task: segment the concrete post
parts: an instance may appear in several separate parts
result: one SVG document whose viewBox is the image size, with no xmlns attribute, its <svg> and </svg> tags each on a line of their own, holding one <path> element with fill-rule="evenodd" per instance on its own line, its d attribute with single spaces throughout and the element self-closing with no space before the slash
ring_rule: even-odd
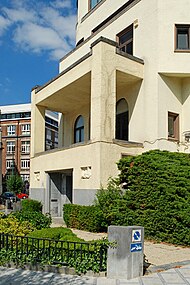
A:
<svg viewBox="0 0 190 285">
<path fill-rule="evenodd" d="M 45 107 L 40 106 L 36 105 L 35 100 L 36 95 L 35 92 L 35 88 L 32 92 L 32 96 L 31 115 L 31 154 L 30 152 L 31 157 L 34 157 L 36 153 L 42 152 L 45 151 Z"/>
<path fill-rule="evenodd" d="M 115 242 L 117 246 L 108 248 L 107 276 L 109 278 L 131 279 L 134 278 L 139 277 L 143 275 L 143 270 L 144 248 L 144 228 L 139 226 L 127 226 L 129 227 L 121 226 L 110 226 L 108 229 L 108 238 L 110 242 Z"/>
</svg>

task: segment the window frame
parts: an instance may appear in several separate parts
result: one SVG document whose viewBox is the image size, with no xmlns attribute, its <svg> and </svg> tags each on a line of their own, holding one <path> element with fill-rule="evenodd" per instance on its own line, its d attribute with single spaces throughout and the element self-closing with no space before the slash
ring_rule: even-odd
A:
<svg viewBox="0 0 190 285">
<path fill-rule="evenodd" d="M 30 141 L 21 141 L 21 153 L 24 154 L 30 154 Z"/>
<path fill-rule="evenodd" d="M 32 126 L 28 123 L 24 124 L 21 124 L 21 131 L 22 135 L 30 135 L 31 127 Z"/>
<path fill-rule="evenodd" d="M 15 152 L 15 141 L 7 141 L 6 144 L 6 150 L 7 154 L 14 154 Z"/>
<path fill-rule="evenodd" d="M 175 24 L 175 52 L 190 52 L 190 24 Z M 184 48 L 182 49 L 178 48 L 178 33 L 179 29 L 187 29 L 188 31 L 188 46 L 187 50 L 186 47 L 184 50 Z"/>
<path fill-rule="evenodd" d="M 126 28 L 120 32 L 116 35 L 116 42 L 117 40 L 119 50 L 128 54 L 133 55 L 134 51 L 134 25 L 132 24 L 130 25 Z M 131 38 L 124 43 L 122 44 L 120 44 L 120 38 L 125 34 L 131 30 L 132 32 L 132 38 Z M 132 53 L 127 53 L 127 52 L 122 50 L 123 47 L 127 47 L 132 41 Z"/>
<path fill-rule="evenodd" d="M 15 165 L 14 160 L 15 159 L 6 159 L 6 170 L 8 170 L 13 169 Z"/>
<path fill-rule="evenodd" d="M 15 136 L 16 134 L 16 125 L 8 125 L 7 128 L 7 136 Z"/>
<path fill-rule="evenodd" d="M 88 3 L 89 11 L 95 8 L 102 0 L 95 0 L 98 1 L 93 7 L 92 4 L 92 0 L 88 0 Z"/>
<path fill-rule="evenodd" d="M 179 141 L 179 114 L 171 112 L 168 112 L 168 140 L 172 140 Z M 172 118 L 173 120 L 173 135 L 170 135 L 169 132 L 169 118 Z"/>
<path fill-rule="evenodd" d="M 21 159 L 21 169 L 30 169 L 30 159 Z"/>
</svg>

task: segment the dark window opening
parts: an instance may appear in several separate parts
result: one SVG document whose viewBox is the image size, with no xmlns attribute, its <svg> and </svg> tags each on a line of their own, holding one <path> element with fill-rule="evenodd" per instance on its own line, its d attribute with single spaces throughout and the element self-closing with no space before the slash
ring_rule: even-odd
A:
<svg viewBox="0 0 190 285">
<path fill-rule="evenodd" d="M 83 142 L 84 140 L 84 120 L 82 116 L 80 115 L 76 120 L 74 128 L 74 143 Z"/>
<path fill-rule="evenodd" d="M 123 31 L 118 34 L 117 36 L 117 40 L 119 45 L 119 49 L 124 52 L 129 54 L 133 55 L 133 25 L 131 25 Z"/>
<path fill-rule="evenodd" d="M 129 122 L 128 109 L 128 105 L 125 99 L 122 99 L 118 101 L 116 107 L 116 139 L 128 141 L 128 126 Z"/>
<path fill-rule="evenodd" d="M 176 49 L 179 50 L 189 50 L 190 48 L 190 25 L 176 25 Z"/>
<path fill-rule="evenodd" d="M 168 116 L 168 138 L 170 139 L 179 140 L 179 116 L 178 114 L 170 113 L 169 111 Z"/>
</svg>

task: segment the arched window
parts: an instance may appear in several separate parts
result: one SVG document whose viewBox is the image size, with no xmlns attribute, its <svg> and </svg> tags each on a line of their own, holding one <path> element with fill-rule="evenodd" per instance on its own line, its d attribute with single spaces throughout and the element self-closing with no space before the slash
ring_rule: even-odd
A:
<svg viewBox="0 0 190 285">
<path fill-rule="evenodd" d="M 83 116 L 80 115 L 76 120 L 75 122 L 74 129 L 74 143 L 83 142 L 84 140 L 84 121 Z"/>
<path fill-rule="evenodd" d="M 128 140 L 128 126 L 129 122 L 128 113 L 128 105 L 125 99 L 122 99 L 118 101 L 116 107 L 116 139 L 123 140 L 129 141 Z"/>
</svg>

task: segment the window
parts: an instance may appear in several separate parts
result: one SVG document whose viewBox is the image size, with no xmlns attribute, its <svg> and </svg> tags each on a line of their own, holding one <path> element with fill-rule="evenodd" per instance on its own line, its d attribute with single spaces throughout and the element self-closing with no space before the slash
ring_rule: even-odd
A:
<svg viewBox="0 0 190 285">
<path fill-rule="evenodd" d="M 28 134 L 26 135 L 30 134 L 30 124 L 24 124 L 21 126 L 22 134 L 26 134 L 24 135 Z"/>
<path fill-rule="evenodd" d="M 190 25 L 177 25 L 175 26 L 176 30 L 176 50 L 190 50 Z"/>
<path fill-rule="evenodd" d="M 23 182 L 31 180 L 30 179 L 30 175 L 28 174 L 22 174 L 20 175 L 23 181 Z"/>
<path fill-rule="evenodd" d="M 6 169 L 10 169 L 14 168 L 14 160 L 12 159 L 10 160 L 6 160 Z"/>
<path fill-rule="evenodd" d="M 29 169 L 30 167 L 30 160 L 21 160 L 21 168 L 24 169 Z"/>
<path fill-rule="evenodd" d="M 7 154 L 13 154 L 15 151 L 15 141 L 8 141 L 7 144 Z"/>
<path fill-rule="evenodd" d="M 117 35 L 117 40 L 119 45 L 119 49 L 124 52 L 129 54 L 133 55 L 133 25 L 131 25 Z"/>
<path fill-rule="evenodd" d="M 122 99 L 118 101 L 116 107 L 116 139 L 128 141 L 128 120 L 129 122 L 128 115 L 128 105 L 125 99 Z"/>
<path fill-rule="evenodd" d="M 10 136 L 17 134 L 16 133 L 16 126 L 14 125 L 11 125 L 7 126 L 7 135 Z"/>
<path fill-rule="evenodd" d="M 30 152 L 30 141 L 22 141 L 21 144 L 21 152 L 24 154 L 29 154 Z"/>
<path fill-rule="evenodd" d="M 168 138 L 171 139 L 178 140 L 179 138 L 179 115 L 174 113 L 169 112 L 168 115 Z"/>
<path fill-rule="evenodd" d="M 74 128 L 74 143 L 83 142 L 84 140 L 84 120 L 82 116 L 80 115 L 76 120 Z"/>
<path fill-rule="evenodd" d="M 90 5 L 90 9 L 91 9 L 97 5 L 101 0 L 89 0 Z"/>
</svg>

